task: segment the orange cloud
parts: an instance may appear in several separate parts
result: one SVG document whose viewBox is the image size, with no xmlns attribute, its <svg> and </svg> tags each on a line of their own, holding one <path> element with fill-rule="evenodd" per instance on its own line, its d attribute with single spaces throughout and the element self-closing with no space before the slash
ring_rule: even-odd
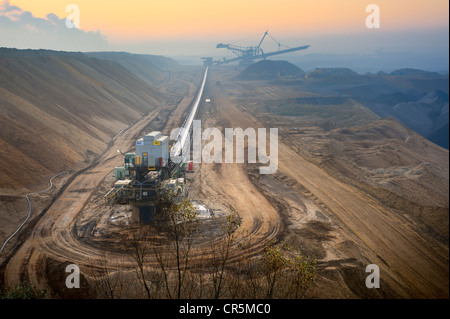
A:
<svg viewBox="0 0 450 319">
<path fill-rule="evenodd" d="M 65 4 L 74 3 L 80 7 L 82 29 L 93 31 L 99 30 L 111 39 L 153 39 L 189 37 L 199 38 L 203 36 L 261 34 L 268 28 L 276 34 L 287 33 L 302 34 L 351 32 L 365 29 L 365 6 L 370 3 L 378 3 L 381 13 L 381 27 L 387 29 L 396 29 L 442 27 L 448 26 L 448 10 L 449 2 L 445 0 L 375 0 L 371 1 L 351 0 L 338 1 L 334 0 L 218 0 L 154 0 L 150 1 L 134 0 L 121 1 L 101 0 L 75 0 L 67 3 L 55 0 L 10 0 L 11 4 L 18 6 L 24 10 L 31 11 L 35 16 L 43 17 L 50 13 L 54 13 L 60 17 L 66 17 Z"/>
</svg>

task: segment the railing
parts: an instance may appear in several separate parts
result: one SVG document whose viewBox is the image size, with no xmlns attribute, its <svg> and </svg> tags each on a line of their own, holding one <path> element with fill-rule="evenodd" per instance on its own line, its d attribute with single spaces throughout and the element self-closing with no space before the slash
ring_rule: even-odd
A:
<svg viewBox="0 0 450 319">
<path fill-rule="evenodd" d="M 155 198 L 156 196 L 157 187 L 134 187 L 130 185 L 123 185 L 118 189 L 112 188 L 105 196 L 106 205 L 111 206 L 117 202 L 122 201 L 127 202 L 133 200 L 149 200 Z"/>
<path fill-rule="evenodd" d="M 113 188 L 105 195 L 106 204 L 111 206 L 113 203 L 113 201 L 116 197 L 119 191 L 120 191 L 126 186 L 130 186 L 128 185 L 124 185 L 117 189 Z"/>
</svg>

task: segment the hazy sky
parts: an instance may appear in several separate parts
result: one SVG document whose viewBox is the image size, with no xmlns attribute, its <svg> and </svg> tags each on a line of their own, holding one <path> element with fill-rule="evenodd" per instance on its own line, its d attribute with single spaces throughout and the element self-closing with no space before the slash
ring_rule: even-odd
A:
<svg viewBox="0 0 450 319">
<path fill-rule="evenodd" d="M 230 54 L 223 50 L 216 49 L 215 45 L 219 42 L 247 45 L 256 45 L 266 30 L 282 43 L 290 47 L 309 44 L 308 53 L 370 53 L 381 49 L 385 52 L 421 52 L 428 53 L 445 51 L 448 55 L 449 0 L 233 0 L 49 0 L 0 0 L 0 46 L 23 48 L 44 48 L 82 51 L 119 50 L 139 53 L 162 54 L 171 56 L 206 55 L 224 56 Z M 77 4 L 80 10 L 80 30 L 65 27 L 66 6 L 70 4 Z M 368 14 L 365 7 L 372 2 L 380 7 L 380 29 L 368 29 L 365 24 Z M 276 47 L 275 41 L 268 37 L 264 44 L 266 51 Z"/>
</svg>

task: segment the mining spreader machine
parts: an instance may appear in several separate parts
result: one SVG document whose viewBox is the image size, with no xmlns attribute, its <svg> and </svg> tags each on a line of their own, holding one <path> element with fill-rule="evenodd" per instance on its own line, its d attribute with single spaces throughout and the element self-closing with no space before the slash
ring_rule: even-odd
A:
<svg viewBox="0 0 450 319">
<path fill-rule="evenodd" d="M 133 205 L 132 220 L 138 220 L 140 224 L 147 224 L 154 220 L 157 210 L 156 202 L 158 190 L 162 187 L 175 193 L 175 201 L 188 196 L 187 183 L 185 176 L 185 165 L 189 160 L 189 170 L 192 170 L 193 164 L 190 160 L 191 141 L 194 118 L 196 118 L 206 82 L 209 68 L 206 66 L 202 82 L 193 102 L 189 113 L 177 135 L 175 142 L 169 149 L 169 136 L 164 136 L 158 131 L 152 132 L 137 140 L 135 144 L 137 152 L 124 154 L 124 165 L 115 168 L 115 175 L 116 181 L 114 187 L 105 196 L 106 204 L 110 206 L 117 204 Z"/>
<path fill-rule="evenodd" d="M 132 205 L 132 219 L 136 220 L 141 224 L 147 224 L 154 220 L 157 211 L 156 200 L 157 192 L 160 187 L 165 187 L 174 192 L 177 198 L 182 198 L 187 196 L 187 188 L 184 170 L 185 163 L 177 164 L 171 161 L 169 153 L 169 140 L 168 136 L 164 136 L 158 131 L 154 131 L 144 136 L 136 141 L 136 153 L 124 153 L 124 165 L 115 168 L 115 177 L 116 181 L 113 188 L 105 195 L 106 205 L 111 206 L 117 204 L 128 205 Z"/>
</svg>

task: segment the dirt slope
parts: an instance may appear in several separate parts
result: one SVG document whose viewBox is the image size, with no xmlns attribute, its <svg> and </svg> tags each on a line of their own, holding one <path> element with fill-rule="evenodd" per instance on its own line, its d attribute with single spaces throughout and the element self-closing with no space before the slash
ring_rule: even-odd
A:
<svg viewBox="0 0 450 319">
<path fill-rule="evenodd" d="M 104 149 L 111 136 L 153 109 L 163 100 L 163 96 L 157 91 L 128 70 L 112 61 L 88 58 L 81 53 L 68 53 L 64 52 L 0 49 L 0 188 L 16 188 L 35 185 L 43 181 L 53 174 L 66 170 L 79 161 L 87 160 Z M 6 165 L 14 160 L 15 165 Z M 27 174 L 20 173 L 27 170 Z"/>
<path fill-rule="evenodd" d="M 169 75 L 167 71 L 175 70 L 179 65 L 174 60 L 162 56 L 138 54 L 132 54 L 124 52 L 89 52 L 84 54 L 89 57 L 114 61 L 127 69 L 152 86 L 160 86 L 168 80 Z"/>
<path fill-rule="evenodd" d="M 266 107 L 268 99 L 276 101 L 284 95 L 285 88 L 266 82 L 254 83 L 227 81 L 233 77 L 224 71 L 211 74 L 217 77 L 210 79 L 213 83 L 221 83 L 214 89 L 217 95 L 212 97 L 220 111 L 219 121 L 234 127 L 278 127 L 280 132 L 278 176 L 254 177 L 255 182 L 270 198 L 287 225 L 285 236 L 286 240 L 321 257 L 320 261 L 324 264 L 322 282 L 325 286 L 324 291 L 330 294 L 330 287 L 339 287 L 334 296 L 348 289 L 359 296 L 369 296 L 364 284 L 364 268 L 371 263 L 379 265 L 383 273 L 383 288 L 378 291 L 386 297 L 421 298 L 448 298 L 448 151 L 432 143 L 393 120 L 380 120 L 373 116 L 366 118 L 366 123 L 347 127 L 339 127 L 354 113 L 360 113 L 359 108 L 348 108 L 348 104 L 324 106 L 294 105 L 301 111 L 287 115 L 281 115 Z M 321 207 L 314 223 L 304 222 L 314 214 L 308 213 L 308 195 Z M 330 128 L 325 124 L 332 117 L 336 125 Z M 307 113 L 310 107 L 316 112 Z M 298 92 L 300 96 L 309 92 Z M 339 109 L 340 118 L 335 117 Z"/>
<path fill-rule="evenodd" d="M 304 77 L 305 72 L 293 64 L 286 61 L 263 60 L 249 66 L 245 69 L 239 74 L 239 78 L 245 80 L 266 80 L 282 78 L 287 77 Z"/>
<path fill-rule="evenodd" d="M 49 179 L 57 173 L 79 169 L 91 162 L 104 150 L 113 136 L 126 127 L 158 107 L 178 102 L 168 94 L 160 92 L 125 67 L 110 60 L 88 57 L 81 53 L 64 52 L 43 50 L 21 50 L 0 48 L 0 216 L 2 220 L 0 227 L 0 237 L 3 242 L 24 221 L 27 214 L 27 203 L 24 196 L 29 193 L 47 188 Z M 54 193 L 53 189 L 46 193 L 30 196 L 33 208 L 31 219 L 46 206 Z M 168 79 L 168 72 L 159 70 L 156 76 L 164 76 Z M 54 181 L 59 186 L 68 176 L 63 176 Z M 147 70 L 144 65 L 142 72 L 152 73 L 153 69 Z"/>
</svg>

